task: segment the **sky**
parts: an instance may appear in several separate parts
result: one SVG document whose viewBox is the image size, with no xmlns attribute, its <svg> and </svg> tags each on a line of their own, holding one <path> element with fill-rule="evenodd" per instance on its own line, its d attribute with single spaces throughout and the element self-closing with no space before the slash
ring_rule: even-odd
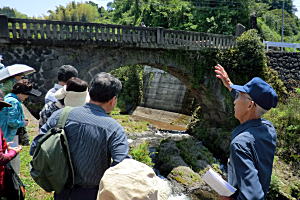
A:
<svg viewBox="0 0 300 200">
<path fill-rule="evenodd" d="M 68 3 L 72 1 L 73 0 L 0 0 L 0 8 L 6 6 L 17 9 L 20 12 L 32 17 L 37 17 L 41 16 L 46 15 L 48 10 L 53 10 L 57 7 L 55 6 L 61 5 L 65 6 Z M 113 0 L 90 0 L 98 4 L 98 6 L 102 6 L 106 8 L 107 3 Z M 293 0 L 295 6 L 298 10 L 296 14 L 300 19 L 300 0 Z M 77 2 L 84 2 L 84 0 L 74 0 Z"/>
<path fill-rule="evenodd" d="M 0 0 L 0 8 L 7 6 L 11 8 L 15 8 L 18 11 L 27 15 L 31 17 L 37 17 L 45 15 L 49 14 L 46 12 L 49 10 L 55 10 L 56 6 L 62 5 L 65 6 L 70 2 L 72 2 L 72 0 Z M 96 3 L 97 3 L 99 7 L 102 6 L 106 8 L 107 3 L 113 1 L 111 0 L 90 0 Z M 85 2 L 85 0 L 75 0 L 75 2 Z"/>
</svg>

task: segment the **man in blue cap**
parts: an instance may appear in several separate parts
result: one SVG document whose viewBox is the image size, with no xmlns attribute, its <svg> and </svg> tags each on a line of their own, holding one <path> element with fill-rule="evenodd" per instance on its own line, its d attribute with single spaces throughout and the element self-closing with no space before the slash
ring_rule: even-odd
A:
<svg viewBox="0 0 300 200">
<path fill-rule="evenodd" d="M 222 199 L 229 199 L 248 200 L 252 199 L 258 200 L 265 199 L 267 193 L 269 188 L 276 145 L 276 132 L 274 127 L 271 122 L 261 118 L 263 114 L 272 108 L 276 107 L 278 100 L 277 94 L 271 86 L 260 78 L 256 77 L 243 86 L 233 84 L 228 75 L 222 66 L 218 64 L 215 68 L 216 77 L 222 80 L 224 86 L 235 96 L 234 107 L 235 118 L 239 120 L 240 125 L 235 128 L 232 133 L 230 147 L 230 156 L 228 166 L 228 182 L 236 188 L 237 188 L 237 192 L 230 197 L 222 197 Z"/>
</svg>

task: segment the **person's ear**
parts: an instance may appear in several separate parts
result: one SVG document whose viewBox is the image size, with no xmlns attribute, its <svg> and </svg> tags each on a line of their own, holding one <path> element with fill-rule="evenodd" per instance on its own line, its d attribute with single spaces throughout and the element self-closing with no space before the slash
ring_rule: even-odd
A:
<svg viewBox="0 0 300 200">
<path fill-rule="evenodd" d="M 248 109 L 250 109 L 254 107 L 255 107 L 255 102 L 252 100 L 251 100 L 248 105 Z"/>
<path fill-rule="evenodd" d="M 116 100 L 116 96 L 113 97 L 113 98 L 108 101 L 109 105 L 114 105 L 114 103 Z"/>
</svg>

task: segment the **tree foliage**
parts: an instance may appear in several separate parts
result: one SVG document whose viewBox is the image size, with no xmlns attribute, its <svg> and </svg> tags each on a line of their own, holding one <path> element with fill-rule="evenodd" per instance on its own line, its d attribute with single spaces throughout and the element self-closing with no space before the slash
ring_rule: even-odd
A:
<svg viewBox="0 0 300 200">
<path fill-rule="evenodd" d="M 142 96 L 143 84 L 142 77 L 143 79 L 143 66 L 126 66 L 113 70 L 111 73 L 115 76 L 119 78 L 119 79 L 122 83 L 122 90 L 119 96 L 118 97 L 118 102 L 117 104 L 120 109 L 121 114 L 122 113 L 128 113 L 132 111 L 140 102 Z"/>
<path fill-rule="evenodd" d="M 112 14 L 112 20 L 114 23 L 128 25 L 140 25 L 142 21 L 147 26 L 169 28 L 179 30 L 188 30 L 206 32 L 228 34 L 233 34 L 235 30 L 235 24 L 240 23 L 247 25 L 250 12 L 249 9 L 250 0 L 236 0 L 238 6 L 230 4 L 208 4 L 204 6 L 199 6 L 192 1 L 176 0 L 115 0 L 112 4 L 113 11 Z"/>
<path fill-rule="evenodd" d="M 300 175 L 299 171 L 300 167 L 300 114 L 299 110 L 300 102 L 300 90 L 298 89 L 296 95 L 288 99 L 288 101 L 283 104 L 282 103 L 275 109 L 270 110 L 265 116 L 266 118 L 271 120 L 276 128 L 278 136 L 278 142 L 277 155 L 284 159 L 287 163 L 291 163 L 296 169 L 298 171 L 298 175 Z"/>
<path fill-rule="evenodd" d="M 56 7 L 55 11 L 50 10 L 48 11 L 49 15 L 44 17 L 47 19 L 52 20 L 70 21 L 89 22 L 99 22 L 101 21 L 100 14 L 98 11 L 98 5 L 92 2 L 84 3 L 75 3 L 74 1 L 70 3 L 65 7 L 61 5 Z"/>
<path fill-rule="evenodd" d="M 13 8 L 7 7 L 2 7 L 4 8 L 0 8 L 0 14 L 6 15 L 7 17 L 16 18 L 28 18 L 28 16 L 20 12 Z"/>
</svg>

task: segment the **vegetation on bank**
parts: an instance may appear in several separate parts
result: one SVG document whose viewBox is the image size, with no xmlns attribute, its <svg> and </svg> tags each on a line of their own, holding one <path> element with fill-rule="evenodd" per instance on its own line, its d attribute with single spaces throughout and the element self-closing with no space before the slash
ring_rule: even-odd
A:
<svg viewBox="0 0 300 200">
<path fill-rule="evenodd" d="M 287 101 L 279 104 L 277 108 L 273 109 L 266 113 L 264 117 L 272 122 L 276 128 L 277 134 L 277 155 L 281 158 L 287 163 L 293 166 L 298 176 L 300 176 L 300 89 L 297 89 L 297 92 L 287 99 Z"/>
<path fill-rule="evenodd" d="M 66 6 L 59 6 L 40 18 L 45 19 L 90 22 L 108 23 L 139 26 L 142 22 L 147 26 L 168 28 L 178 30 L 187 30 L 234 35 L 236 23 L 242 23 L 247 29 L 256 27 L 249 23 L 251 13 L 257 17 L 257 27 L 258 31 L 250 30 L 237 39 L 237 46 L 227 51 L 207 51 L 199 52 L 201 59 L 191 58 L 190 66 L 195 75 L 193 84 L 197 85 L 204 76 L 204 70 L 210 69 L 215 63 L 221 63 L 229 73 L 234 83 L 243 84 L 255 76 L 260 76 L 270 83 L 279 94 L 281 102 L 277 108 L 270 111 L 265 117 L 274 123 L 278 133 L 278 146 L 277 153 L 278 159 L 275 160 L 274 173 L 272 178 L 270 199 L 285 198 L 289 199 L 294 198 L 299 199 L 299 182 L 291 180 L 290 177 L 299 177 L 299 128 L 299 94 L 287 98 L 287 92 L 282 82 L 275 71 L 268 68 L 262 40 L 281 41 L 281 0 L 236 0 L 237 10 L 232 4 L 222 5 L 216 3 L 198 7 L 194 5 L 193 1 L 175 0 L 160 1 L 156 0 L 141 0 L 137 1 L 127 0 L 116 0 L 105 9 L 90 1 L 85 3 L 71 3 Z M 119 97 L 118 104 L 120 110 L 112 113 L 113 117 L 120 121 L 128 132 L 141 132 L 147 128 L 147 123 L 140 123 L 127 116 L 117 114 L 118 112 L 127 113 L 138 104 L 142 95 L 141 66 L 129 66 L 117 70 L 113 73 L 120 78 L 123 84 L 123 90 Z M 215 156 L 222 155 L 222 159 L 227 160 L 230 133 L 231 129 L 238 122 L 232 117 L 226 127 L 211 127 L 202 119 L 200 107 L 194 112 L 194 119 L 190 125 L 190 133 L 202 141 Z M 285 33 L 284 42 L 300 42 L 300 21 L 293 13 L 294 9 L 292 0 L 285 0 Z M 28 149 L 26 146 L 22 154 L 22 178 L 27 186 L 28 199 L 51 199 L 51 195 L 41 192 L 38 186 L 33 183 L 29 175 L 29 160 Z M 131 149 L 135 158 L 149 164 L 147 144 Z M 29 18 L 13 8 L 0 8 L 0 13 L 5 14 L 10 17 Z M 228 92 L 224 88 L 225 103 L 229 105 L 233 102 Z M 189 156 L 187 148 L 182 151 L 192 167 L 194 158 Z M 182 56 L 175 56 L 177 60 L 187 55 L 182 52 Z M 200 64 L 203 68 L 197 68 Z M 182 143 L 178 145 L 182 148 Z"/>
<path fill-rule="evenodd" d="M 139 65 L 134 65 L 136 66 L 124 66 L 114 70 L 110 72 L 119 79 L 122 83 L 122 90 L 118 97 L 118 100 L 117 105 L 119 109 L 119 112 L 123 114 L 127 114 L 131 112 L 137 106 L 138 106 L 142 98 L 143 94 L 143 71 L 144 67 Z"/>
</svg>

